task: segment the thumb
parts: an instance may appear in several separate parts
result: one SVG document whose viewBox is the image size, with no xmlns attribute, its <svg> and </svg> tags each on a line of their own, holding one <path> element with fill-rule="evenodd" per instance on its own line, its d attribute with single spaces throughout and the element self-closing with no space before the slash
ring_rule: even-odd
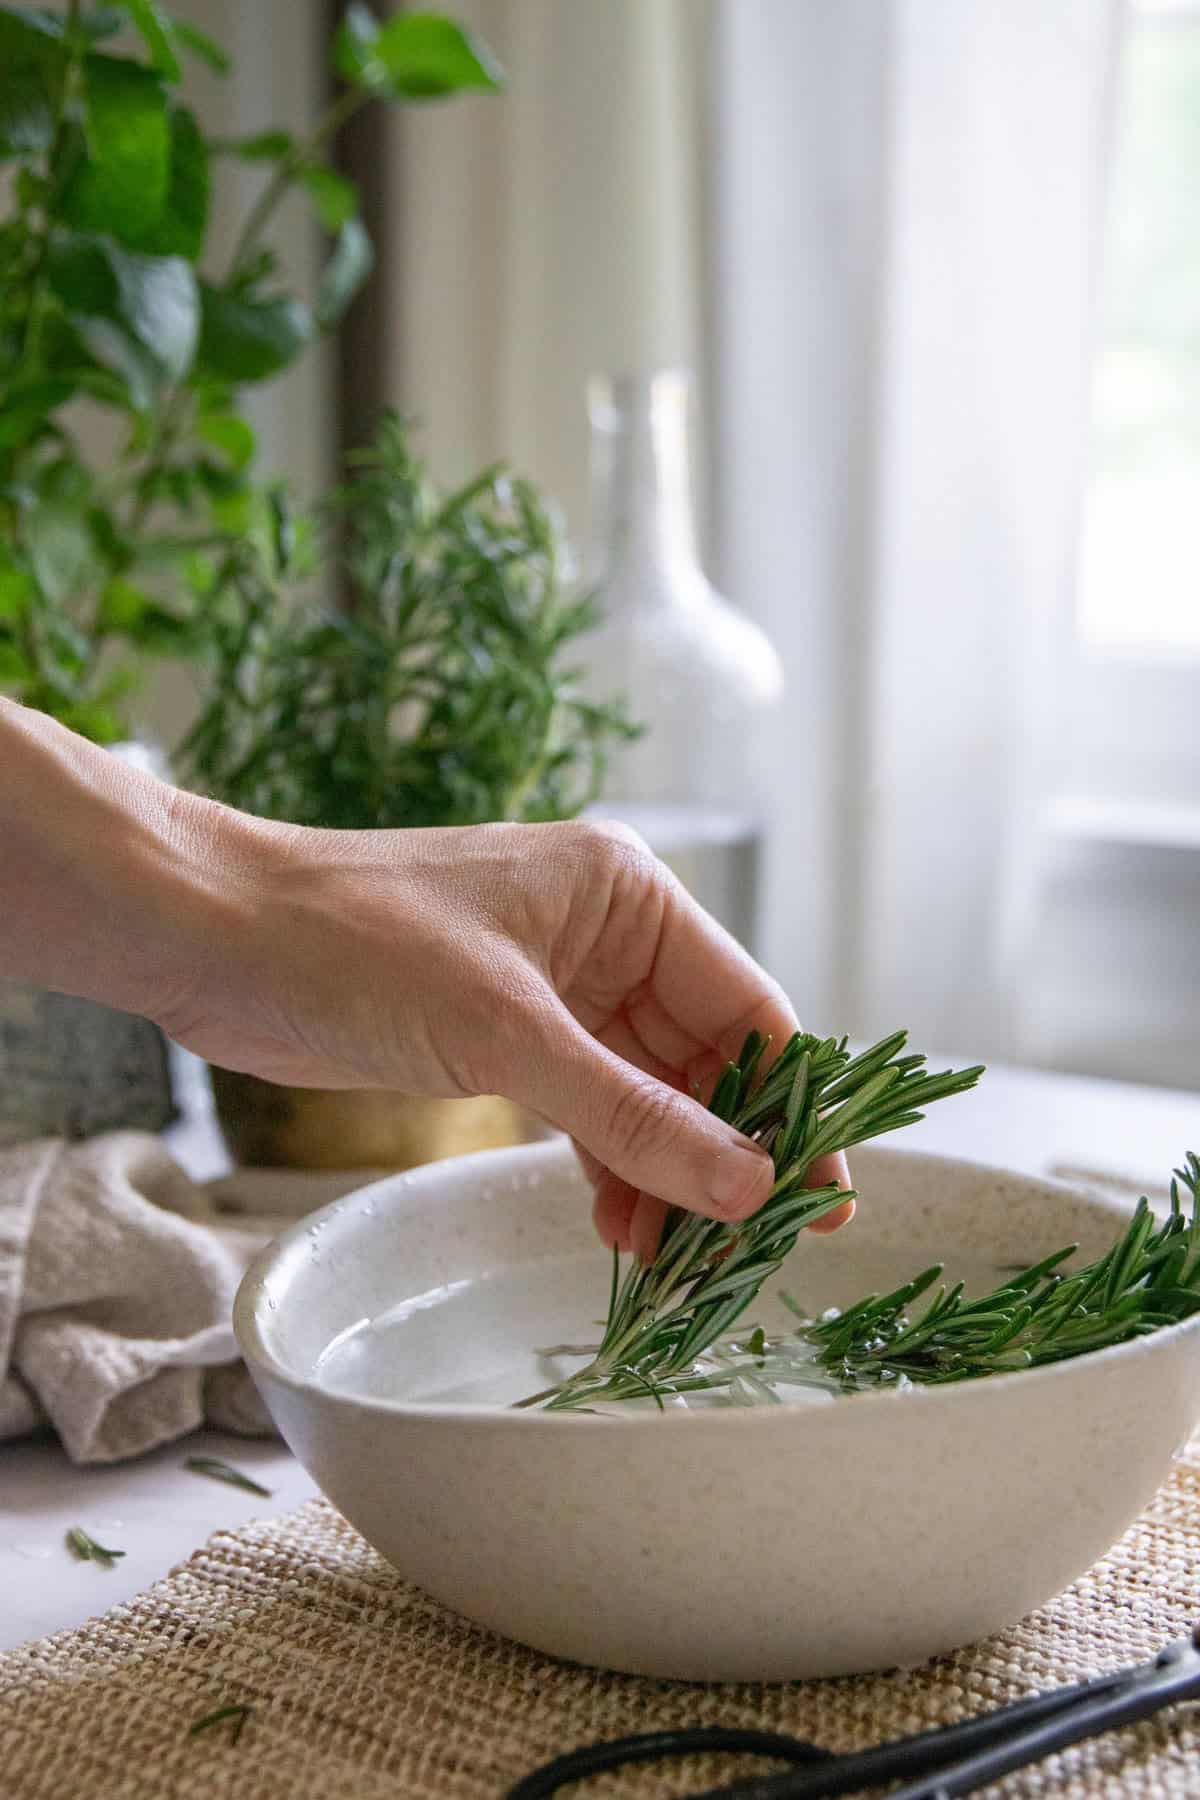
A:
<svg viewBox="0 0 1200 1800">
<path fill-rule="evenodd" d="M 769 1196 L 774 1174 L 771 1157 L 696 1101 L 627 1062 L 592 1038 L 564 1009 L 544 1053 L 522 1068 L 519 1093 L 508 1083 L 509 1096 L 569 1133 L 579 1144 L 624 1183 L 685 1209 L 725 1220 L 740 1220 L 758 1209 Z"/>
</svg>

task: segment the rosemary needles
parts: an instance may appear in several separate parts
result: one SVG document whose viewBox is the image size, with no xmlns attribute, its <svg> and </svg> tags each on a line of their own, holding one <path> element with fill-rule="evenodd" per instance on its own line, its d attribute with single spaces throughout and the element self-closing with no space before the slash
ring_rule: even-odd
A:
<svg viewBox="0 0 1200 1800">
<path fill-rule="evenodd" d="M 754 1217 L 734 1225 L 671 1208 L 653 1264 L 633 1267 L 622 1281 L 614 1254 L 613 1289 L 604 1335 L 592 1363 L 560 1384 L 518 1404 L 563 1410 L 649 1395 L 661 1404 L 664 1396 L 731 1384 L 729 1372 L 700 1366 L 700 1358 L 723 1337 L 790 1252 L 801 1230 L 851 1197 L 835 1186 L 809 1188 L 806 1174 L 815 1159 L 920 1120 L 923 1106 L 973 1087 L 983 1068 L 929 1074 L 923 1056 L 903 1053 L 907 1035 L 899 1031 L 853 1058 L 842 1041 L 796 1032 L 767 1073 L 757 1078 L 768 1040 L 751 1032 L 737 1061 L 726 1064 L 708 1104 L 711 1110 L 771 1153 L 776 1171 L 771 1197 Z"/>
<path fill-rule="evenodd" d="M 230 1724 L 229 1740 L 231 1744 L 236 1745 L 248 1720 L 252 1713 L 252 1707 L 247 1704 L 228 1704 L 222 1706 L 191 1724 L 188 1729 L 189 1736 L 196 1736 L 215 1727 L 226 1723 Z"/>
<path fill-rule="evenodd" d="M 816 1363 L 842 1387 L 859 1390 L 901 1380 L 936 1384 L 1019 1370 L 1109 1347 L 1200 1313 L 1200 1158 L 1190 1152 L 1172 1180 L 1170 1214 L 1159 1225 L 1145 1197 L 1140 1200 L 1125 1232 L 1102 1257 L 1075 1270 L 1061 1271 L 1076 1246 L 1069 1246 L 1014 1275 L 991 1292 L 971 1300 L 959 1284 L 947 1292 L 944 1287 L 915 1319 L 911 1303 L 932 1289 L 942 1270 L 935 1265 L 889 1295 L 868 1297 L 834 1318 L 803 1322 L 797 1337 L 816 1349 Z M 766 1341 L 764 1355 L 787 1362 L 788 1340 Z"/>
<path fill-rule="evenodd" d="M 272 1498 L 272 1490 L 266 1487 L 223 1460 L 218 1458 L 196 1455 L 187 1458 L 184 1466 L 190 1471 L 220 1481 L 261 1497 Z"/>
<path fill-rule="evenodd" d="M 125 1550 L 105 1547 L 92 1538 L 82 1527 L 75 1526 L 68 1529 L 65 1535 L 68 1546 L 78 1559 L 92 1561 L 107 1569 L 113 1567 L 115 1562 L 126 1554 Z"/>
</svg>

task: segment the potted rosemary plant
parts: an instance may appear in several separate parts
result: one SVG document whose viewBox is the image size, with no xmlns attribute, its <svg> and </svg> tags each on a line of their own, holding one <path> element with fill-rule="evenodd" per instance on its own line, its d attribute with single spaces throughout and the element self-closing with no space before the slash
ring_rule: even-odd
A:
<svg viewBox="0 0 1200 1800">
<path fill-rule="evenodd" d="M 336 323 L 372 264 L 354 188 L 326 162 L 327 141 L 345 118 L 377 96 L 409 101 L 498 86 L 489 55 L 450 20 L 424 12 L 378 21 L 365 5 L 350 5 L 331 49 L 342 92 L 306 136 L 271 129 L 233 140 L 215 138 L 180 96 L 188 58 L 229 74 L 232 62 L 209 38 L 149 0 L 109 5 L 70 0 L 60 11 L 0 5 L 0 306 L 0 690 L 106 745 L 134 737 L 130 697 L 151 658 L 198 655 L 210 634 L 209 569 L 270 517 L 271 495 L 254 476 L 255 435 L 239 404 L 243 388 L 275 377 Z M 153 1026 L 76 1000 L 11 989 L 0 1006 L 0 1140 L 48 1131 L 84 1132 L 122 1124 L 160 1126 L 171 1113 L 163 1041 Z M 315 296 L 289 291 L 268 240 L 277 205 L 294 188 L 307 194 L 332 246 Z M 262 168 L 262 185 L 225 266 L 210 268 L 205 255 L 211 189 L 230 158 Z"/>
<path fill-rule="evenodd" d="M 344 828 L 450 826 L 501 820 L 542 821 L 573 816 L 598 795 L 608 751 L 636 733 L 618 708 L 587 700 L 569 656 L 593 620 L 591 601 L 570 591 L 555 519 L 533 485 L 495 466 L 455 493 L 440 492 L 414 454 L 402 420 L 385 415 L 371 448 L 352 458 L 347 481 L 324 509 L 315 534 L 278 513 L 274 530 L 246 537 L 213 572 L 209 603 L 213 621 L 207 703 L 178 756 L 189 783 L 242 810 L 291 823 Z M 230 1146 L 243 1162 L 316 1167 L 397 1167 L 520 1138 L 527 1130 L 513 1108 L 497 1099 L 413 1101 L 389 1094 L 292 1090 L 228 1071 L 213 1071 L 218 1108 Z M 315 542 L 344 581 L 346 603 L 339 611 L 285 598 L 287 588 L 307 575 Z"/>
</svg>

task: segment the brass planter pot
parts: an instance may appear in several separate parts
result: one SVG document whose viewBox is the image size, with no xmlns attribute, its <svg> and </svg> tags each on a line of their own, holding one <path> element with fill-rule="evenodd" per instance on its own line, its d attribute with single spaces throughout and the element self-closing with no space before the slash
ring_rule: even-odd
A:
<svg viewBox="0 0 1200 1800">
<path fill-rule="evenodd" d="M 496 1096 L 461 1099 L 418 1099 L 384 1090 L 325 1090 L 288 1087 L 213 1066 L 210 1071 L 218 1119 L 230 1153 L 241 1166 L 310 1169 L 404 1169 L 462 1154 L 529 1141 L 543 1134 L 540 1126 L 512 1102 Z"/>
</svg>

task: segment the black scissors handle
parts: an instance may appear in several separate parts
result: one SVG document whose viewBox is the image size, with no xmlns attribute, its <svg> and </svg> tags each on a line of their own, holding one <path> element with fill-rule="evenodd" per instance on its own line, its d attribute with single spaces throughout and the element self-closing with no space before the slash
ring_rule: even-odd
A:
<svg viewBox="0 0 1200 1800">
<path fill-rule="evenodd" d="M 509 1790 L 506 1800 L 548 1800 L 565 1786 L 626 1765 L 710 1752 L 755 1754 L 797 1764 L 830 1763 L 837 1760 L 832 1753 L 788 1734 L 745 1728 L 713 1726 L 672 1729 L 631 1735 L 590 1745 L 558 1756 L 523 1778 Z"/>
<path fill-rule="evenodd" d="M 1195 1627 L 1191 1638 L 1166 1647 L 1153 1662 L 1130 1671 L 1125 1684 L 1100 1694 L 1091 1683 L 1079 1700 L 1056 1716 L 1025 1727 L 929 1777 L 924 1777 L 893 1792 L 888 1800 L 955 1800 L 995 1781 L 1010 1772 L 1078 1742 L 1136 1722 L 1182 1700 L 1200 1697 L 1200 1626 Z"/>
<path fill-rule="evenodd" d="M 775 1733 L 714 1727 L 647 1733 L 585 1747 L 554 1759 L 516 1785 L 507 1800 L 547 1800 L 566 1784 L 632 1763 L 711 1751 L 744 1751 L 792 1762 L 792 1770 L 744 1779 L 691 1796 L 689 1800 L 827 1800 L 879 1782 L 914 1777 L 889 1795 L 889 1800 L 953 1800 L 1068 1745 L 1134 1722 L 1183 1699 L 1200 1697 L 1200 1624 L 1190 1638 L 1169 1646 L 1152 1662 L 1015 1702 L 990 1713 L 859 1752 L 836 1756 L 802 1740 Z"/>
</svg>

